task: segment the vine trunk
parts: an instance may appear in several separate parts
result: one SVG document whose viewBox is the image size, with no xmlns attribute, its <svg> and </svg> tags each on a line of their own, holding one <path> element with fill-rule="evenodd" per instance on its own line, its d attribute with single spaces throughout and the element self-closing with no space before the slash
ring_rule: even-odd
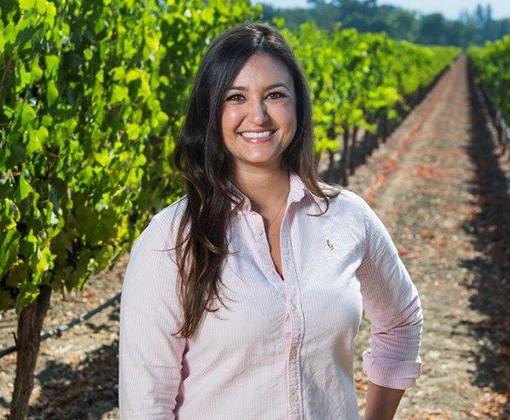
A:
<svg viewBox="0 0 510 420">
<path fill-rule="evenodd" d="M 40 347 L 40 339 L 43 322 L 50 304 L 51 288 L 47 286 L 41 286 L 38 298 L 31 304 L 23 309 L 18 319 L 17 340 L 17 358 L 16 375 L 10 413 L 9 420 L 24 420 L 27 415 L 30 397 L 34 384 L 34 374 L 38 355 Z"/>
</svg>

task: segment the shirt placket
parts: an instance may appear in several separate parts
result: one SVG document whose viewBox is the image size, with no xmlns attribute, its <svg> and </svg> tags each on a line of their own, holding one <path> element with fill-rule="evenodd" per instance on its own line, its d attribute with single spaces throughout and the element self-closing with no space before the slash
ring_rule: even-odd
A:
<svg viewBox="0 0 510 420">
<path fill-rule="evenodd" d="M 300 296 L 300 290 L 291 247 L 289 219 L 287 210 L 284 214 L 281 231 L 280 241 L 284 281 L 282 281 L 276 270 L 271 256 L 262 216 L 250 211 L 249 203 L 244 208 L 247 213 L 247 220 L 253 233 L 256 247 L 262 262 L 264 270 L 269 281 L 279 292 L 286 307 L 286 316 L 284 332 L 285 336 L 285 350 L 287 370 L 287 382 L 288 420 L 304 420 L 303 396 L 302 389 L 300 358 L 300 349 L 303 341 L 304 331 L 304 322 Z"/>
<path fill-rule="evenodd" d="M 254 212 L 249 211 L 249 206 L 248 209 L 248 213 L 246 217 L 254 236 L 255 245 L 262 262 L 262 268 L 267 278 L 274 288 L 275 287 L 280 295 L 283 296 L 285 291 L 280 277 L 276 270 L 270 254 L 269 244 L 265 232 L 264 222 L 261 216 Z"/>
<path fill-rule="evenodd" d="M 301 378 L 300 351 L 304 335 L 304 322 L 301 302 L 299 285 L 292 252 L 288 222 L 289 219 L 284 217 L 282 225 L 281 238 L 282 263 L 285 276 L 284 284 L 286 300 L 286 330 L 290 333 L 286 342 L 287 367 L 288 383 L 288 420 L 302 420 L 304 417 L 302 383 Z"/>
</svg>

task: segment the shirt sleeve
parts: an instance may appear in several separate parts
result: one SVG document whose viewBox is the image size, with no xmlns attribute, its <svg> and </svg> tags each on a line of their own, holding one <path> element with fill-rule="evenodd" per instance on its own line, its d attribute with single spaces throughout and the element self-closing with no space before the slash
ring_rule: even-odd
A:
<svg viewBox="0 0 510 420">
<path fill-rule="evenodd" d="M 410 277 L 387 230 L 380 219 L 363 199 L 365 211 L 366 244 L 364 257 L 356 275 L 360 281 L 365 312 L 372 325 L 371 351 L 363 352 L 363 368 L 370 381 L 378 385 L 395 389 L 405 389 L 414 385 L 421 372 L 421 360 L 419 354 L 423 320 L 421 304 L 417 290 Z"/>
<path fill-rule="evenodd" d="M 163 229 L 156 219 L 157 215 L 142 233 L 133 246 L 122 287 L 120 318 L 119 355 L 119 404 L 121 420 L 170 420 L 175 418 L 174 410 L 181 380 L 182 359 L 187 340 L 172 336 L 181 326 L 180 320 L 181 315 L 176 286 L 177 268 L 173 258 L 174 252 L 168 250 L 171 246 Z"/>
</svg>

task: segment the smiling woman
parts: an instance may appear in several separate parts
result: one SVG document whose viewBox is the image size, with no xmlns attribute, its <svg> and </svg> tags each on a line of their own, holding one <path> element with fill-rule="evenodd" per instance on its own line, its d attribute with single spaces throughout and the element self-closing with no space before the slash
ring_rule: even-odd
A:
<svg viewBox="0 0 510 420">
<path fill-rule="evenodd" d="M 122 419 L 149 419 L 212 420 L 359 419 L 353 380 L 353 339 L 359 327 L 363 307 L 373 325 L 372 352 L 364 354 L 364 367 L 370 380 L 366 420 L 392 419 L 404 389 L 413 385 L 420 372 L 419 350 L 422 318 L 419 296 L 384 225 L 363 199 L 350 191 L 319 182 L 313 146 L 311 107 L 306 80 L 291 50 L 277 31 L 266 25 L 247 25 L 227 31 L 212 43 L 201 63 L 190 98 L 188 109 L 176 150 L 176 164 L 186 182 L 187 196 L 157 214 L 133 247 L 122 290 L 120 341 L 120 375 L 119 400 Z"/>
<path fill-rule="evenodd" d="M 235 174 L 241 171 L 249 171 L 251 167 L 266 167 L 266 170 L 278 170 L 281 166 L 282 154 L 294 137 L 296 130 L 296 102 L 292 76 L 283 62 L 267 54 L 254 54 L 247 61 L 235 79 L 232 86 L 227 90 L 226 97 L 222 112 L 222 130 L 224 143 L 231 156 Z"/>
</svg>

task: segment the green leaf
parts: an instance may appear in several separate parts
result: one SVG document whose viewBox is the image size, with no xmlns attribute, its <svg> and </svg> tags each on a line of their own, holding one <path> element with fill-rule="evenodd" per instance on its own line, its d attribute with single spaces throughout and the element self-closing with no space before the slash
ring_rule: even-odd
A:
<svg viewBox="0 0 510 420">
<path fill-rule="evenodd" d="M 47 114 L 43 116 L 41 120 L 41 126 L 47 127 L 51 127 L 53 123 L 53 119 L 51 115 Z"/>
<path fill-rule="evenodd" d="M 47 86 L 47 101 L 49 106 L 51 106 L 55 103 L 58 98 L 59 94 L 59 92 L 54 81 L 55 80 L 49 80 Z"/>
<path fill-rule="evenodd" d="M 142 70 L 138 69 L 133 69 L 128 72 L 125 77 L 126 82 L 129 83 L 142 77 L 143 77 L 144 73 Z"/>
<path fill-rule="evenodd" d="M 45 143 L 47 139 L 49 134 L 48 129 L 44 126 L 42 126 L 37 129 L 36 134 L 37 137 L 41 143 L 42 144 L 44 144 Z"/>
<path fill-rule="evenodd" d="M 94 154 L 94 158 L 101 166 L 105 167 L 111 162 L 111 158 L 107 150 L 104 150 L 99 153 Z"/>
<path fill-rule="evenodd" d="M 18 208 L 14 202 L 11 199 L 5 198 L 0 202 L 0 231 L 16 229 L 17 223 L 21 216 Z"/>
<path fill-rule="evenodd" d="M 272 22 L 275 27 L 281 29 L 285 27 L 286 23 L 285 19 L 281 17 L 273 17 Z"/>
<path fill-rule="evenodd" d="M 19 261 L 12 266 L 9 272 L 8 276 L 6 280 L 6 285 L 10 287 L 16 287 L 23 282 L 28 280 L 29 276 L 29 267 L 25 262 Z"/>
<path fill-rule="evenodd" d="M 137 166 L 142 167 L 146 164 L 147 160 L 147 159 L 143 153 L 141 153 L 137 155 L 133 162 L 133 166 Z"/>
<path fill-rule="evenodd" d="M 136 124 L 128 124 L 126 130 L 128 135 L 128 139 L 132 140 L 138 138 L 140 135 L 140 127 Z"/>
<path fill-rule="evenodd" d="M 27 181 L 24 174 L 24 171 L 21 171 L 21 174 L 19 178 L 19 195 L 21 200 L 23 200 L 34 190 L 31 186 Z"/>
<path fill-rule="evenodd" d="M 10 119 L 12 118 L 14 114 L 14 110 L 6 105 L 3 106 L 3 111 L 6 117 Z"/>
<path fill-rule="evenodd" d="M 28 156 L 30 156 L 34 153 L 42 150 L 42 146 L 40 141 L 36 134 L 36 130 L 29 129 L 29 141 L 26 147 L 26 152 Z"/>
<path fill-rule="evenodd" d="M 87 48 L 84 52 L 84 56 L 87 61 L 90 61 L 93 57 L 93 51 L 89 48 Z"/>
<path fill-rule="evenodd" d="M 168 123 L 169 119 L 168 115 L 162 111 L 159 111 L 156 116 L 156 117 L 151 119 L 151 124 L 152 128 L 158 132 L 163 129 L 166 124 Z"/>
<path fill-rule="evenodd" d="M 113 103 L 121 102 L 127 99 L 129 91 L 127 87 L 118 85 L 115 85 L 112 92 L 111 101 Z"/>
<path fill-rule="evenodd" d="M 45 247 L 38 253 L 36 265 L 33 268 L 35 275 L 40 276 L 48 270 L 52 268 L 53 264 L 52 260 L 53 260 L 51 252 L 49 248 Z"/>
<path fill-rule="evenodd" d="M 39 294 L 39 288 L 38 284 L 31 283 L 27 281 L 20 285 L 19 292 L 15 303 L 16 313 L 19 315 L 24 307 L 29 305 L 36 299 Z"/>
<path fill-rule="evenodd" d="M 30 84 L 31 78 L 31 73 L 26 71 L 25 66 L 21 63 L 19 67 L 19 72 L 20 82 L 21 82 L 18 88 L 19 89 L 23 89 L 25 86 Z"/>
<path fill-rule="evenodd" d="M 57 10 L 53 2 L 46 2 L 46 17 L 45 21 L 46 23 L 49 27 L 53 27 L 54 25 L 55 18 L 57 13 Z"/>
<path fill-rule="evenodd" d="M 37 117 L 36 111 L 29 105 L 27 103 L 23 103 L 22 107 L 21 116 L 21 124 L 23 127 L 26 126 Z"/>
<path fill-rule="evenodd" d="M 201 17 L 207 24 L 212 25 L 214 24 L 214 10 L 212 7 L 208 7 L 204 9 L 201 14 Z"/>
<path fill-rule="evenodd" d="M 47 0 L 36 0 L 36 8 L 39 14 L 40 12 L 41 14 L 45 12 L 48 4 Z"/>
<path fill-rule="evenodd" d="M 2 251 L 0 254 L 0 275 L 3 275 L 9 268 L 16 258 L 19 246 L 19 242 L 20 234 L 16 229 L 12 229 L 0 234 L 0 248 Z"/>
<path fill-rule="evenodd" d="M 36 4 L 36 0 L 19 0 L 19 6 L 21 10 L 25 10 L 28 11 L 34 8 L 35 4 Z"/>
<path fill-rule="evenodd" d="M 26 148 L 26 152 L 29 156 L 36 152 L 39 152 L 43 150 L 43 145 L 47 138 L 49 133 L 46 127 L 42 126 L 35 130 L 29 130 L 29 136 L 30 140 Z"/>
<path fill-rule="evenodd" d="M 122 81 L 125 77 L 125 71 L 124 67 L 114 67 L 110 72 L 110 73 L 112 76 L 112 80 L 117 81 Z"/>
<path fill-rule="evenodd" d="M 60 60 L 58 56 L 56 55 L 46 55 L 45 57 L 46 67 L 46 71 L 49 76 L 54 76 L 57 72 Z"/>
<path fill-rule="evenodd" d="M 39 65 L 39 56 L 36 56 L 32 62 L 31 69 L 31 82 L 33 83 L 38 81 L 42 78 L 43 74 L 43 71 Z"/>
</svg>

